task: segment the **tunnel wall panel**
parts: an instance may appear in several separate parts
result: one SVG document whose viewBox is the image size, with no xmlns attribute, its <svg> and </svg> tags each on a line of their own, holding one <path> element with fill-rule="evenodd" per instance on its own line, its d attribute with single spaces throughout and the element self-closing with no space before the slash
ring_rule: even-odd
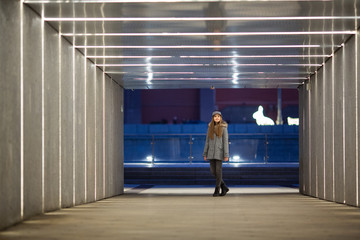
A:
<svg viewBox="0 0 360 240">
<path fill-rule="evenodd" d="M 304 149 L 304 113 L 304 109 L 303 111 L 304 105 L 304 93 L 303 95 L 304 90 L 304 86 L 300 86 L 298 89 L 299 93 L 299 185 L 299 189 L 300 193 L 304 194 L 304 168 L 303 164 L 304 156 L 303 157 Z"/>
<path fill-rule="evenodd" d="M 106 179 L 105 186 L 106 186 L 105 197 L 110 197 L 108 196 L 114 195 L 114 191 L 113 191 L 115 183 L 113 174 L 114 166 L 114 162 L 110 161 L 114 156 L 114 138 L 112 134 L 113 130 L 113 119 L 114 115 L 113 102 L 113 97 L 114 93 L 113 88 L 113 84 L 106 75 L 105 82 L 105 170 L 105 181 Z"/>
<path fill-rule="evenodd" d="M 74 183 L 73 178 L 74 156 L 73 117 L 73 104 L 74 106 L 73 92 L 74 88 L 73 87 L 74 83 L 73 74 L 73 53 L 72 48 L 69 43 L 65 40 L 61 38 L 61 118 L 60 116 L 61 124 L 61 208 L 69 207 L 73 206 L 73 191 Z"/>
<path fill-rule="evenodd" d="M 20 11 L 18 2 L 10 0 L 1 1 L 0 16 L 0 41 L 2 45 L 0 48 L 0 72 L 1 76 L 0 87 L 0 131 L 2 136 L 0 139 L 0 152 L 1 156 L 0 161 L 0 230 L 21 220 L 21 203 L 20 199 L 21 193 L 21 180 L 20 182 L 21 173 L 20 169 L 21 163 L 20 148 L 21 150 L 20 141 L 21 132 L 20 123 L 20 70 L 20 54 L 19 50 L 20 42 Z"/>
<path fill-rule="evenodd" d="M 324 146 L 325 141 L 324 136 L 324 129 L 325 125 L 324 116 L 324 75 L 324 69 L 320 69 L 317 80 L 317 87 L 316 91 L 317 101 L 316 105 L 317 113 L 317 118 L 316 120 L 317 124 L 316 129 L 317 127 L 317 132 L 315 141 L 317 156 L 316 163 L 316 167 L 317 197 L 324 199 L 325 197 L 324 178 L 325 176 L 324 171 L 325 167 L 324 160 Z"/>
<path fill-rule="evenodd" d="M 0 125 L 2 136 L 0 140 L 0 216 L 0 230 L 39 214 L 84 203 L 91 202 L 123 193 L 123 132 L 122 127 L 123 121 L 122 100 L 123 88 L 108 77 L 104 78 L 103 72 L 86 59 L 82 53 L 76 50 L 47 23 L 43 24 L 40 17 L 30 8 L 18 1 L 6 0 L 0 2 L 0 40 L 3 45 L 0 49 L 0 71 L 2 75 L 0 83 Z"/>
<path fill-rule="evenodd" d="M 360 63 L 358 53 L 359 43 L 358 36 L 351 36 L 342 47 L 336 50 L 333 56 L 329 58 L 321 68 L 316 72 L 304 86 L 300 93 L 299 97 L 304 107 L 300 108 L 302 118 L 303 130 L 304 135 L 301 135 L 300 145 L 302 160 L 300 167 L 304 179 L 300 183 L 300 192 L 304 194 L 340 203 L 344 203 L 353 206 L 359 206 L 359 169 L 359 134 L 358 129 L 360 116 L 359 113 L 359 89 L 358 71 Z M 304 99 L 309 99 L 310 104 L 306 104 Z M 311 114 L 308 122 L 306 115 Z M 315 177 L 313 168 L 317 168 Z M 310 191 L 305 190 L 310 186 Z M 305 140 L 309 139 L 309 143 Z M 313 189 L 315 186 L 317 190 Z M 309 134 L 310 138 L 306 135 Z"/>
<path fill-rule="evenodd" d="M 325 199 L 329 200 L 334 201 L 334 178 L 333 174 L 334 154 L 334 121 L 333 100 L 334 102 L 333 95 L 334 84 L 333 81 L 333 75 L 332 73 L 334 70 L 333 58 L 331 58 L 324 67 L 325 69 L 325 78 L 324 82 L 325 88 L 325 101 L 324 105 L 325 109 L 325 164 L 325 179 L 324 177 L 325 185 Z"/>
<path fill-rule="evenodd" d="M 96 99 L 95 94 L 95 66 L 88 61 L 86 65 L 86 126 L 86 172 L 87 176 L 86 189 L 87 202 L 91 202 L 95 201 L 95 188 L 96 190 L 95 181 L 96 176 L 95 169 L 95 149 L 96 151 L 95 142 L 96 142 L 95 135 L 96 128 L 95 125 L 95 103 Z"/>
<path fill-rule="evenodd" d="M 337 53 L 334 64 L 335 64 L 336 68 L 334 75 L 334 131 L 334 156 L 335 190 L 335 201 L 340 203 L 344 202 L 344 148 L 344 87 L 344 69 L 343 71 L 344 63 L 344 52 L 342 48 Z"/>
<path fill-rule="evenodd" d="M 100 199 L 104 197 L 104 157 L 103 153 L 104 135 L 103 128 L 104 130 L 103 107 L 104 104 L 103 99 L 103 89 L 104 77 L 102 72 L 98 69 L 96 69 L 96 199 Z"/>
<path fill-rule="evenodd" d="M 59 167 L 60 169 L 59 160 L 59 115 L 59 55 L 58 40 L 59 42 L 58 34 L 49 26 L 45 24 L 44 35 L 44 46 L 46 50 L 44 53 L 44 104 L 43 102 L 44 110 L 44 189 L 44 211 L 50 211 L 59 209 L 59 191 L 60 175 Z"/>
<path fill-rule="evenodd" d="M 23 45 L 24 59 L 28 59 L 24 63 L 24 85 L 24 158 L 24 220 L 42 211 L 43 206 L 42 181 L 42 49 L 41 26 L 41 20 L 32 11 L 24 11 L 24 41 Z"/>
<path fill-rule="evenodd" d="M 344 171 L 345 181 L 345 200 L 347 204 L 355 206 L 356 204 L 356 192 L 357 188 L 355 178 L 356 180 L 356 136 L 357 134 L 355 130 L 356 128 L 356 121 L 357 119 L 354 114 L 356 107 L 356 70 L 351 63 L 355 63 L 356 54 L 354 54 L 355 44 L 355 38 L 352 38 L 344 47 L 346 63 L 344 66 L 344 70 L 345 74 L 344 79 L 344 96 L 345 126 L 345 167 Z"/>
<path fill-rule="evenodd" d="M 302 149 L 304 150 L 303 157 L 304 158 L 303 163 L 303 184 L 304 194 L 309 195 L 310 195 L 310 170 L 311 156 L 310 151 L 311 147 L 310 130 L 310 110 L 309 99 L 310 95 L 308 89 L 310 85 L 306 84 L 304 88 L 305 88 L 303 92 L 304 110 L 303 115 L 304 121 L 304 140 L 302 141 L 304 145 Z"/>
<path fill-rule="evenodd" d="M 357 166 L 356 169 L 357 173 L 356 174 L 357 176 L 355 180 L 357 184 L 357 197 L 356 202 L 357 202 L 356 206 L 360 206 L 360 145 L 359 147 L 360 141 L 360 136 L 359 132 L 360 124 L 360 92 L 359 94 L 360 86 L 360 82 L 358 78 L 359 74 L 359 68 L 357 68 L 356 71 L 356 86 L 357 92 L 356 90 L 357 102 L 357 114 L 353 115 L 357 117 L 357 122 L 356 120 L 357 126 L 357 147 L 357 157 L 356 162 Z M 357 63 L 359 66 L 360 62 L 360 48 L 359 35 L 359 31 L 356 36 L 355 46 L 356 48 L 356 57 Z"/>
<path fill-rule="evenodd" d="M 311 143 L 310 150 L 311 159 L 310 166 L 310 185 L 311 183 L 310 190 L 310 194 L 313 196 L 317 196 L 317 185 L 318 187 L 317 180 L 317 167 L 319 156 L 318 158 L 319 153 L 318 149 L 317 136 L 319 129 L 319 109 L 317 108 L 318 104 L 318 97 L 317 92 L 319 87 L 318 86 L 319 84 L 317 80 L 318 80 L 318 75 L 315 76 L 315 81 L 311 88 L 310 93 L 310 123 L 311 121 L 310 142 Z"/>
<path fill-rule="evenodd" d="M 75 205 L 81 204 L 86 202 L 85 190 L 86 174 L 85 163 L 86 159 L 85 158 L 86 145 L 85 136 L 86 138 L 85 131 L 85 79 L 85 60 L 79 52 L 75 52 L 75 70 L 76 68 L 75 77 L 75 140 L 75 199 Z"/>
</svg>

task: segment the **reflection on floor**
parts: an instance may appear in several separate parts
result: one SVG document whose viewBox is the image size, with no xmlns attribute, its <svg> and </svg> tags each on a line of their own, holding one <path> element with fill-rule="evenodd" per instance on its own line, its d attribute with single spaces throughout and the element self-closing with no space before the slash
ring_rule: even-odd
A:
<svg viewBox="0 0 360 240">
<path fill-rule="evenodd" d="M 209 186 L 200 186 L 196 185 L 192 186 L 163 185 L 125 185 L 125 194 L 129 194 L 133 193 L 140 194 L 148 194 L 171 195 L 211 195 L 215 187 Z M 296 188 L 285 187 L 279 186 L 230 186 L 230 190 L 229 195 L 234 194 L 276 194 L 297 193 L 300 191 Z"/>
<path fill-rule="evenodd" d="M 360 233 L 360 212 L 357 208 L 300 195 L 297 188 L 274 186 L 231 186 L 228 194 L 223 197 L 212 197 L 213 186 L 194 186 L 126 185 L 125 194 L 100 201 L 54 212 L 35 217 L 0 233 L 0 240 L 47 240 L 51 239 L 64 240 L 97 240 L 102 239 L 111 240 L 144 239 L 148 240 L 189 239 L 226 239 L 277 240 L 302 239 L 320 240 L 359 239 Z"/>
</svg>

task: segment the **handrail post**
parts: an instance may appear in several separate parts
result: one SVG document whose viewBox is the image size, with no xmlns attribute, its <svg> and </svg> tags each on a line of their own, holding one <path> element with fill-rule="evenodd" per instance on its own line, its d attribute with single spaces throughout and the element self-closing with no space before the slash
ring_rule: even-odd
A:
<svg viewBox="0 0 360 240">
<path fill-rule="evenodd" d="M 268 162 L 268 137 L 266 133 L 265 135 L 265 164 L 269 163 Z"/>
<path fill-rule="evenodd" d="M 189 140 L 189 146 L 190 150 L 189 148 L 190 153 L 189 160 L 190 158 L 189 162 L 190 160 L 190 164 L 192 164 L 192 157 L 193 159 L 192 154 L 192 135 L 190 135 Z"/>
<path fill-rule="evenodd" d="M 152 160 L 151 164 L 154 165 L 154 157 L 155 159 L 154 152 L 154 146 L 155 142 L 154 139 L 154 135 L 152 135 L 152 143 L 151 141 L 152 147 Z"/>
</svg>

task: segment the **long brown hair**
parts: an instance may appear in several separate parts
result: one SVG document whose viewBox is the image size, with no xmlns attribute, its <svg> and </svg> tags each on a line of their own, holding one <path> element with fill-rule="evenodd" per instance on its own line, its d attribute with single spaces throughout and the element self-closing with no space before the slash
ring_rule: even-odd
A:
<svg viewBox="0 0 360 240">
<path fill-rule="evenodd" d="M 222 137 L 223 130 L 222 126 L 224 122 L 223 123 L 222 117 L 220 114 L 220 119 L 219 123 L 215 123 L 214 118 L 215 114 L 212 118 L 211 122 L 209 124 L 208 133 L 208 137 L 212 139 L 214 139 L 214 132 L 218 138 Z"/>
</svg>

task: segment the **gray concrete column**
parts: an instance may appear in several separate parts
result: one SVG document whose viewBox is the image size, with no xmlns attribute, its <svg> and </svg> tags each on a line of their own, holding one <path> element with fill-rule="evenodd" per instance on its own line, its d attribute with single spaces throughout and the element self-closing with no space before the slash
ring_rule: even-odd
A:
<svg viewBox="0 0 360 240">
<path fill-rule="evenodd" d="M 101 199 L 105 197 L 104 186 L 104 162 L 105 160 L 103 147 L 104 145 L 104 134 L 103 130 L 104 128 L 104 120 L 103 116 L 104 112 L 104 103 L 103 99 L 104 95 L 103 94 L 104 86 L 103 86 L 105 78 L 103 72 L 96 68 L 96 199 Z"/>
<path fill-rule="evenodd" d="M 356 155 L 357 148 L 356 141 L 357 133 L 356 129 L 357 119 L 354 115 L 356 111 L 356 99 L 357 95 L 356 88 L 357 81 L 356 76 L 356 67 L 354 67 L 357 52 L 354 55 L 355 45 L 355 37 L 351 38 L 344 47 L 345 62 L 344 67 L 344 107 L 345 141 L 345 176 L 344 174 L 345 180 L 344 184 L 345 186 L 345 203 L 351 205 L 356 206 L 356 194 L 357 188 L 355 178 L 356 180 L 356 160 L 357 162 Z"/>
<path fill-rule="evenodd" d="M 335 194 L 335 201 L 340 203 L 344 203 L 344 195 L 345 191 L 344 178 L 344 142 L 344 94 L 344 49 L 340 49 L 337 53 L 334 60 L 335 67 L 334 80 L 334 162 Z"/>
<path fill-rule="evenodd" d="M 74 195 L 73 190 L 74 185 L 73 176 L 74 159 L 73 156 L 74 151 L 73 126 L 74 123 L 73 118 L 74 111 L 73 107 L 74 103 L 73 94 L 74 87 L 73 70 L 73 53 L 72 48 L 69 43 L 65 39 L 61 39 L 61 97 L 61 158 L 61 207 L 69 207 L 73 206 L 73 199 Z"/>
<path fill-rule="evenodd" d="M 354 36 L 347 41 L 345 45 L 336 52 L 315 75 L 312 76 L 307 87 L 308 91 L 301 91 L 303 102 L 300 106 L 304 106 L 302 113 L 304 132 L 301 136 L 302 140 L 300 165 L 302 180 L 300 188 L 302 193 L 340 203 L 344 203 L 354 206 L 359 206 L 359 148 L 359 93 L 358 68 L 360 61 L 357 52 L 359 45 L 358 38 Z M 306 113 L 310 116 L 307 122 Z M 309 99 L 307 104 L 305 99 Z"/>
<path fill-rule="evenodd" d="M 59 151 L 59 88 L 59 42 L 58 33 L 46 24 L 44 31 L 44 81 L 43 85 L 44 97 L 43 101 L 44 110 L 43 114 L 44 120 L 44 193 L 44 211 L 50 211 L 59 209 L 59 193 L 60 181 L 59 162 L 60 158 Z"/>
<path fill-rule="evenodd" d="M 300 193 L 305 194 L 304 187 L 304 164 L 303 166 L 304 160 L 304 128 L 305 130 L 304 115 L 305 110 L 304 107 L 304 86 L 302 85 L 303 86 L 299 86 L 298 90 L 299 94 L 298 93 L 299 99 L 299 189 Z"/>
<path fill-rule="evenodd" d="M 334 78 L 333 74 L 334 70 L 334 58 L 331 58 L 324 67 L 325 75 L 325 92 L 324 90 L 325 98 L 325 142 L 325 199 L 329 200 L 334 201 L 334 177 L 333 173 L 334 165 L 334 104 L 334 96 L 333 92 L 334 86 Z"/>
<path fill-rule="evenodd" d="M 31 11 L 24 11 L 23 20 L 24 42 L 23 40 L 24 76 L 24 220 L 38 213 L 42 212 L 43 203 L 42 184 L 42 49 L 41 26 L 41 21 L 35 13 Z"/>
<path fill-rule="evenodd" d="M 86 100 L 86 170 L 85 168 L 86 174 L 86 202 L 91 202 L 95 201 L 95 188 L 96 190 L 95 181 L 95 175 L 96 177 L 95 168 L 95 152 L 96 148 L 94 147 L 96 142 L 95 135 L 96 128 L 95 123 L 95 113 L 96 109 L 95 108 L 96 96 L 95 89 L 96 83 L 95 66 L 87 60 L 86 69 L 86 94 L 85 92 Z"/>
<path fill-rule="evenodd" d="M 19 1 L 5 0 L 1 1 L 0 16 L 0 40 L 1 44 L 0 51 L 0 71 L 1 75 L 0 86 L 0 131 L 2 136 L 0 139 L 0 223 L 0 229 L 20 221 L 21 217 L 21 204 L 20 200 L 21 190 L 21 145 L 20 147 L 21 136 L 20 113 L 21 115 L 20 88 L 20 65 L 21 61 L 20 56 L 20 16 Z"/>
</svg>

